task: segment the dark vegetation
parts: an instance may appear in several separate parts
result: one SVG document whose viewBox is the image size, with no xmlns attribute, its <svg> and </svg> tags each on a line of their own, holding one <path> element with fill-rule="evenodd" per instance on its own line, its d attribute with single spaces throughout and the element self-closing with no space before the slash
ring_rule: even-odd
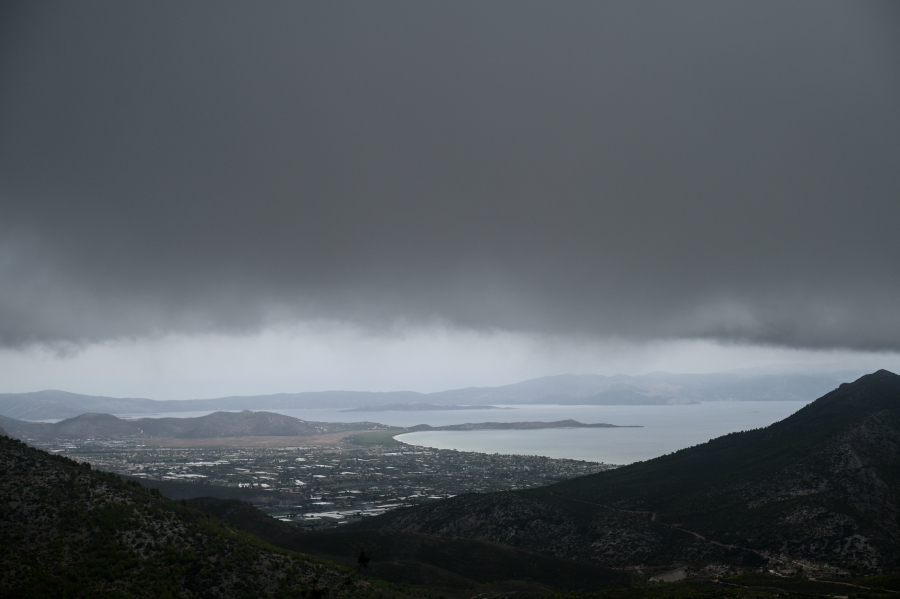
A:
<svg viewBox="0 0 900 599">
<path fill-rule="evenodd" d="M 509 547 L 498 543 L 397 531 L 368 531 L 306 532 L 272 518 L 243 502 L 202 498 L 188 501 L 188 505 L 198 508 L 253 534 L 278 547 L 317 556 L 352 567 L 361 548 L 372 559 L 368 575 L 396 583 L 404 582 L 455 595 L 498 581 L 536 583 L 545 591 L 595 590 L 631 585 L 632 577 L 624 572 L 601 567 L 597 565 L 550 557 Z"/>
<path fill-rule="evenodd" d="M 849 599 L 870 599 L 896 597 L 896 595 L 879 591 L 864 590 L 830 583 L 817 583 L 813 581 L 791 581 L 782 577 L 760 574 L 745 581 L 747 584 L 730 579 L 721 581 L 709 580 L 688 580 L 666 584 L 654 584 L 641 587 L 622 588 L 599 592 L 577 592 L 547 595 L 544 599 L 715 599 L 719 598 L 738 599 L 771 599 L 775 597 L 782 599 L 809 599 L 813 597 L 845 597 Z"/>
<path fill-rule="evenodd" d="M 56 597 L 406 597 L 421 594 L 411 588 L 406 591 L 367 581 L 338 566 L 269 545 L 253 535 L 230 527 L 215 517 L 164 497 L 156 490 L 148 489 L 60 456 L 51 455 L 4 436 L 0 438 L 0 578 L 0 597 Z"/>
<path fill-rule="evenodd" d="M 258 489 L 239 488 L 168 480 L 157 481 L 123 475 L 122 479 L 128 481 L 135 481 L 145 487 L 158 490 L 166 497 L 177 500 L 201 497 L 210 497 L 243 501 L 255 505 L 283 504 L 296 503 L 297 499 L 296 494 L 284 492 Z"/>
<path fill-rule="evenodd" d="M 731 586 L 735 585 L 749 589 L 768 589 L 788 593 L 825 596 L 830 595 L 840 595 L 858 597 L 877 597 L 894 595 L 883 584 L 873 584 L 872 579 L 835 580 L 822 580 L 808 577 L 801 571 L 797 571 L 791 575 L 774 575 L 769 572 L 745 572 L 738 575 L 720 578 L 720 582 Z"/>
</svg>

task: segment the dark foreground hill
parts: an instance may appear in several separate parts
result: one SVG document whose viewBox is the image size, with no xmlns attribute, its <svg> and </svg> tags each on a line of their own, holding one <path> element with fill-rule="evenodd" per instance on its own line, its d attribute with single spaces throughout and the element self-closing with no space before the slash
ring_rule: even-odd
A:
<svg viewBox="0 0 900 599">
<path fill-rule="evenodd" d="M 405 597 L 412 596 L 351 575 L 337 567 L 268 545 L 252 535 L 230 527 L 214 517 L 165 498 L 135 483 L 125 484 L 112 475 L 96 471 L 63 457 L 48 454 L 2 435 L 0 447 L 0 597 L 220 597 Z"/>
<path fill-rule="evenodd" d="M 471 596 L 482 585 L 502 581 L 506 587 L 529 588 L 533 591 L 544 592 L 588 591 L 629 586 L 632 578 L 627 573 L 591 564 L 541 555 L 492 542 L 395 531 L 358 531 L 308 532 L 272 518 L 242 501 L 201 498 L 187 501 L 189 505 L 205 511 L 278 547 L 316 556 L 349 566 L 354 566 L 359 550 L 364 548 L 371 561 L 366 575 L 397 583 L 409 583 L 449 595 Z"/>
<path fill-rule="evenodd" d="M 900 570 L 900 376 L 882 370 L 836 389 L 790 417 L 767 428 L 733 434 L 653 460 L 533 490 L 462 496 L 436 504 L 399 510 L 351 526 L 360 529 L 393 529 L 495 541 L 555 556 L 583 559 L 610 566 L 691 562 L 749 565 L 777 564 L 873 573 Z"/>
</svg>

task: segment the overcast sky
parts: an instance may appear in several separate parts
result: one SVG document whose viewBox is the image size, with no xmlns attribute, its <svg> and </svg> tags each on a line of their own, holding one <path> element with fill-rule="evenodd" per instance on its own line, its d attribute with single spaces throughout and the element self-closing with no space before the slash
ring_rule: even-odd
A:
<svg viewBox="0 0 900 599">
<path fill-rule="evenodd" d="M 1 392 L 55 388 L 164 398 L 328 388 L 435 389 L 506 382 L 559 372 L 705 371 L 791 361 L 900 365 L 900 4 L 893 2 L 319 2 L 6 2 L 0 15 L 0 350 Z"/>
</svg>

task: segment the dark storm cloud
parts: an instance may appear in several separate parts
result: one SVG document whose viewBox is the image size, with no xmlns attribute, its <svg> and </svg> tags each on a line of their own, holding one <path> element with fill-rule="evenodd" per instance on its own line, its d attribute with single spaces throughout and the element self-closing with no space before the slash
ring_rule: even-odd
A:
<svg viewBox="0 0 900 599">
<path fill-rule="evenodd" d="M 249 330 L 274 317 L 334 318 L 370 324 L 437 319 L 465 326 L 646 338 L 699 337 L 800 346 L 900 349 L 900 20 L 895 3 L 774 2 L 468 3 L 27 3 L 6 11 L 0 45 L 0 338 L 7 346 L 37 341 L 80 341 L 174 330 Z"/>
</svg>

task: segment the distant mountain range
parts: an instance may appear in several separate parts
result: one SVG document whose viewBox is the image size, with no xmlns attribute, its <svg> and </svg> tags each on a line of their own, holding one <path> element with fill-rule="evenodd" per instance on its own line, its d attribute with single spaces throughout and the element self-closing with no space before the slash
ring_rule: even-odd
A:
<svg viewBox="0 0 900 599">
<path fill-rule="evenodd" d="M 397 530 L 494 541 L 558 557 L 585 559 L 607 566 L 698 562 L 750 566 L 813 567 L 862 573 L 895 572 L 900 566 L 900 376 L 883 370 L 842 385 L 784 420 L 765 428 L 730 434 L 659 458 L 533 490 L 465 495 L 430 505 L 398 510 L 349 526 L 345 530 Z"/>
<path fill-rule="evenodd" d="M 378 406 L 372 406 L 370 405 L 341 410 L 341 412 L 378 412 L 401 411 L 442 411 L 465 410 L 482 410 L 513 409 L 493 406 L 469 405 L 456 405 L 434 404 L 419 402 L 399 404 L 390 404 Z"/>
<path fill-rule="evenodd" d="M 678 405 L 699 404 L 698 400 L 685 397 L 676 397 L 643 390 L 640 386 L 621 383 L 617 383 L 593 395 L 586 396 L 558 395 L 546 396 L 532 403 L 567 405 Z"/>
<path fill-rule="evenodd" d="M 178 400 L 155 400 L 139 398 L 117 398 L 83 395 L 61 391 L 0 394 L 0 415 L 23 420 L 42 420 L 69 418 L 85 413 L 150 414 L 213 410 L 277 410 L 307 408 L 351 408 L 417 404 L 486 406 L 498 404 L 658 405 L 716 401 L 811 401 L 852 378 L 849 373 L 819 374 L 766 374 L 726 373 L 701 375 L 653 373 L 641 376 L 564 375 L 539 378 L 504 386 L 460 389 L 427 394 L 406 391 L 386 392 L 325 391 L 254 396 L 235 396 L 212 399 Z"/>
<path fill-rule="evenodd" d="M 145 418 L 134 420 L 125 420 L 109 414 L 87 413 L 52 424 L 22 421 L 0 416 L 0 423 L 12 436 L 25 439 L 79 439 L 99 437 L 110 438 L 169 438 L 190 439 L 263 436 L 309 436 L 321 434 L 352 431 L 387 430 L 392 427 L 372 422 L 340 423 L 311 422 L 284 415 L 267 412 L 216 412 L 207 416 L 183 418 Z"/>
<path fill-rule="evenodd" d="M 340 432 L 379 431 L 396 429 L 391 426 L 370 422 L 341 423 L 311 422 L 284 415 L 262 411 L 258 412 L 244 411 L 240 412 L 218 412 L 200 417 L 176 418 L 146 418 L 127 420 L 108 414 L 87 413 L 55 423 L 29 422 L 0 416 L 1 431 L 16 438 L 40 440 L 52 439 L 125 438 L 153 438 L 198 439 L 251 437 L 301 437 Z M 500 422 L 468 423 L 435 427 L 423 424 L 407 428 L 406 432 L 429 431 L 508 430 L 528 430 L 562 428 L 618 428 L 619 426 L 605 423 L 585 424 L 571 419 L 551 422 Z"/>
</svg>

